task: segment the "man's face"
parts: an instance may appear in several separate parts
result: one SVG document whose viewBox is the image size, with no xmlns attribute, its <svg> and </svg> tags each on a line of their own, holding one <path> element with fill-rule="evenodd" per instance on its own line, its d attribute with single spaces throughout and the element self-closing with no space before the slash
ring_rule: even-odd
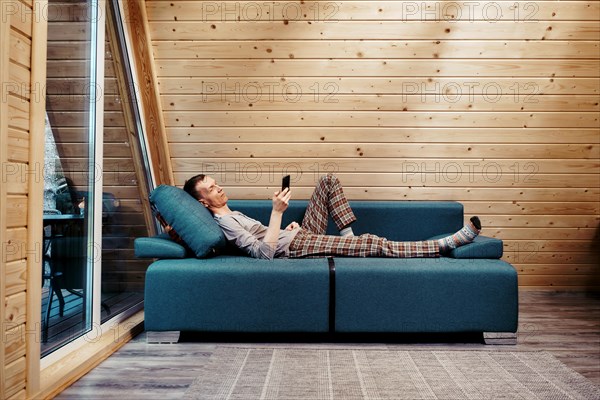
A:
<svg viewBox="0 0 600 400">
<path fill-rule="evenodd" d="M 224 191 L 216 182 L 213 178 L 207 176 L 203 181 L 199 182 L 197 188 L 199 188 L 202 198 L 200 202 L 209 208 L 218 208 L 223 206 L 227 204 L 228 198 Z"/>
</svg>

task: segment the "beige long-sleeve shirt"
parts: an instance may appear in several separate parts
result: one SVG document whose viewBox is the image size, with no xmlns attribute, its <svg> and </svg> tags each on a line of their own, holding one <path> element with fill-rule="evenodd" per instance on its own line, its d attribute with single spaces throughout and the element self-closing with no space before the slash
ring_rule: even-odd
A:
<svg viewBox="0 0 600 400">
<path fill-rule="evenodd" d="M 277 245 L 274 247 L 263 241 L 268 228 L 261 223 L 239 212 L 235 211 L 229 214 L 220 216 L 214 214 L 214 219 L 221 228 L 227 240 L 232 243 L 238 248 L 253 258 L 270 259 L 284 257 L 288 257 L 290 244 L 301 228 L 290 230 L 281 229 L 278 238 Z"/>
</svg>

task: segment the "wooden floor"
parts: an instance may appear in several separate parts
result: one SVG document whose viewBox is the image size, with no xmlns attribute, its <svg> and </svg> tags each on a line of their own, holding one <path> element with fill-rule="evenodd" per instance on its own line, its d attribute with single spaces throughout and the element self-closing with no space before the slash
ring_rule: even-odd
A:
<svg viewBox="0 0 600 400">
<path fill-rule="evenodd" d="M 61 290 L 65 301 L 63 317 L 59 313 L 59 303 L 58 298 L 54 294 L 49 320 L 48 318 L 47 340 L 41 343 L 41 353 L 42 357 L 48 354 L 79 336 L 86 331 L 85 327 L 89 324 L 84 323 L 83 298 L 65 290 Z M 143 301 L 143 293 L 137 292 L 123 292 L 119 293 L 102 293 L 101 298 L 102 306 L 101 319 L 102 323 L 111 318 L 112 315 L 117 315 L 123 311 L 136 305 Z M 49 298 L 48 293 L 48 287 L 44 287 L 42 294 L 42 306 L 41 306 L 43 322 L 42 329 L 46 329 L 46 322 L 45 320 Z"/>
<path fill-rule="evenodd" d="M 520 291 L 520 316 L 518 344 L 514 346 L 487 346 L 478 342 L 476 338 L 468 343 L 458 338 L 428 337 L 426 343 L 419 344 L 444 349 L 520 350 L 524 351 L 547 350 L 565 364 L 588 378 L 600 387 L 600 294 L 542 292 Z M 219 342 L 218 338 L 210 338 L 210 342 L 189 342 L 170 345 L 146 344 L 145 334 L 141 334 L 96 368 L 58 396 L 57 399 L 162 399 L 180 399 L 188 387 L 201 372 L 204 365 Z M 414 337 L 381 343 L 370 340 L 368 345 L 395 348 L 404 348 L 414 346 Z M 285 346 L 314 346 L 315 344 L 285 342 Z M 327 347 L 348 346 L 348 343 L 328 343 Z M 264 342 L 254 342 L 249 345 L 261 346 Z M 243 343 L 245 338 L 236 338 Z"/>
</svg>

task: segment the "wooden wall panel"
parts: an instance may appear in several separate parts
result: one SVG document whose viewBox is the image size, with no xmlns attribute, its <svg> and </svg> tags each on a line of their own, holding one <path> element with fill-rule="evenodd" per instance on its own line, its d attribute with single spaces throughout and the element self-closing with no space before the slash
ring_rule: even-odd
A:
<svg viewBox="0 0 600 400">
<path fill-rule="evenodd" d="M 384 21 L 388 20 L 403 21 L 419 21 L 426 18 L 449 21 L 480 21 L 484 20 L 503 21 L 512 21 L 519 20 L 532 22 L 537 20 L 558 21 L 565 20 L 592 21 L 597 20 L 600 9 L 598 2 L 592 1 L 538 1 L 534 3 L 517 4 L 507 1 L 496 2 L 492 1 L 483 1 L 475 3 L 460 1 L 445 4 L 434 1 L 409 2 L 385 1 L 317 1 L 283 2 L 259 5 L 254 1 L 219 2 L 186 1 L 170 2 L 167 7 L 160 1 L 147 2 L 148 19 L 152 21 L 229 21 L 236 22 L 240 20 L 257 21 L 334 21 L 357 20 Z"/>
<path fill-rule="evenodd" d="M 326 58 L 358 58 L 365 59 L 398 58 L 398 48 L 404 49 L 403 57 L 411 59 L 436 55 L 440 58 L 469 58 L 473 57 L 494 58 L 512 58 L 517 59 L 522 57 L 549 58 L 565 57 L 572 58 L 588 58 L 590 53 L 598 50 L 598 43 L 593 41 L 539 41 L 533 44 L 519 41 L 506 41 L 502 40 L 488 41 L 473 40 L 461 43 L 449 41 L 379 41 L 345 40 L 343 47 L 334 41 L 313 42 L 304 40 L 282 41 L 273 47 L 271 41 L 254 43 L 247 41 L 238 42 L 222 40 L 216 40 L 208 42 L 165 40 L 155 43 L 154 49 L 164 57 L 175 59 L 183 57 L 190 58 L 209 57 L 223 59 L 256 58 L 290 58 L 291 54 L 295 59 Z"/>
<path fill-rule="evenodd" d="M 520 23 L 524 21 L 435 21 L 309 21 L 238 21 L 240 22 L 224 21 L 199 23 L 177 20 L 174 28 L 173 21 L 167 22 L 158 21 L 149 23 L 156 40 L 196 40 L 200 38 L 210 38 L 218 40 L 269 40 L 273 39 L 300 40 L 356 40 L 358 36 L 365 40 L 457 40 L 483 39 L 492 40 L 595 40 L 600 29 L 596 21 L 572 21 Z"/>
<path fill-rule="evenodd" d="M 173 172 L 171 168 L 169 149 L 165 129 L 165 122 L 158 94 L 159 90 L 155 72 L 156 68 L 151 49 L 151 41 L 144 0 L 124 2 L 123 18 L 128 36 L 129 49 L 132 59 L 132 73 L 138 86 L 137 95 L 144 132 L 146 145 L 153 179 L 155 184 L 173 184 Z"/>
<path fill-rule="evenodd" d="M 4 304 L 7 293 L 5 281 L 7 278 L 7 265 L 8 261 L 6 256 L 7 250 L 8 236 L 7 227 L 5 222 L 7 213 L 6 200 L 8 195 L 6 181 L 7 182 L 5 169 L 8 165 L 8 152 L 4 144 L 8 142 L 8 102 L 3 99 L 0 102 L 0 162 L 2 166 L 7 165 L 2 170 L 2 185 L 0 185 L 0 252 L 3 256 L 0 260 L 0 301 L 2 301 L 2 306 L 0 309 L 0 320 L 4 326 L 6 312 Z M 10 48 L 5 40 L 0 40 L 0 82 L 10 81 L 9 69 L 10 63 Z M 6 394 L 5 386 L 7 381 L 6 372 L 6 350 L 5 346 L 0 346 L 0 398 L 4 398 Z M 0 35 L 3 39 L 11 33 L 10 18 L 6 14 L 4 10 L 0 8 Z M 4 336 L 7 330 L 3 327 L 0 332 Z M 1 93 L 4 98 L 5 94 L 4 86 Z"/>
<path fill-rule="evenodd" d="M 464 204 L 467 215 L 479 214 L 484 222 L 484 234 L 505 240 L 505 258 L 519 269 L 521 286 L 600 290 L 600 269 L 596 266 L 600 250 L 600 116 L 600 1 L 483 2 L 469 5 L 465 2 L 329 1 L 259 3 L 230 1 L 214 2 L 145 0 L 175 180 L 179 186 L 191 175 L 202 171 L 214 175 L 233 198 L 268 198 L 284 172 L 292 174 L 295 198 L 307 198 L 319 174 L 337 172 L 351 199 L 457 200 Z"/>
<path fill-rule="evenodd" d="M 45 0 L 17 0 L 9 2 L 2 1 L 0 12 L 0 79 L 2 83 L 0 95 L 0 163 L 2 167 L 0 190 L 0 241 L 1 245 L 0 274 L 0 298 L 2 302 L 0 313 L 3 342 L 0 346 L 0 398 L 14 399 L 33 398 L 39 389 L 39 335 L 26 333 L 39 329 L 40 315 L 41 260 L 43 167 L 43 150 L 38 150 L 43 142 L 44 104 L 43 88 L 45 83 L 46 33 L 47 21 L 40 17 L 46 4 Z"/>
<path fill-rule="evenodd" d="M 469 98 L 470 95 L 487 95 L 489 100 L 495 99 L 496 91 L 507 96 L 522 95 L 563 94 L 591 95 L 600 93 L 600 82 L 593 78 L 553 78 L 519 77 L 478 78 L 476 82 L 467 77 L 413 77 L 409 78 L 395 77 L 295 77 L 291 86 L 286 83 L 286 78 L 256 79 L 240 77 L 213 77 L 209 80 L 203 78 L 187 77 L 161 78 L 161 90 L 163 95 L 201 94 L 207 96 L 211 95 L 237 102 L 255 97 L 260 93 L 262 100 L 268 99 L 281 98 L 289 91 L 293 94 L 300 88 L 300 92 L 322 102 L 326 100 L 336 100 L 338 95 L 359 94 L 404 94 L 407 99 L 411 96 L 437 96 L 447 101 L 452 100 L 458 95 Z M 155 48 L 156 52 L 163 42 L 158 42 Z M 529 98 L 528 104 L 540 98 Z M 597 45 L 591 53 L 599 51 Z M 328 94 L 337 96 L 327 99 Z M 233 47 L 226 53 L 231 54 Z M 205 46 L 211 46 L 212 42 Z"/>
</svg>

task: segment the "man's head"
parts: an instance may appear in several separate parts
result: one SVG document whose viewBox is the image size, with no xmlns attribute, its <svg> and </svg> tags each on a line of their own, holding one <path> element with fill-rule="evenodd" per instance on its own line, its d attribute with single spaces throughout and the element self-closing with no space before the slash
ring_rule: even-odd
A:
<svg viewBox="0 0 600 400">
<path fill-rule="evenodd" d="M 218 185 L 214 179 L 203 174 L 199 174 L 194 176 L 185 182 L 183 189 L 189 194 L 210 210 L 212 211 L 227 205 L 228 198 L 222 188 Z"/>
</svg>

